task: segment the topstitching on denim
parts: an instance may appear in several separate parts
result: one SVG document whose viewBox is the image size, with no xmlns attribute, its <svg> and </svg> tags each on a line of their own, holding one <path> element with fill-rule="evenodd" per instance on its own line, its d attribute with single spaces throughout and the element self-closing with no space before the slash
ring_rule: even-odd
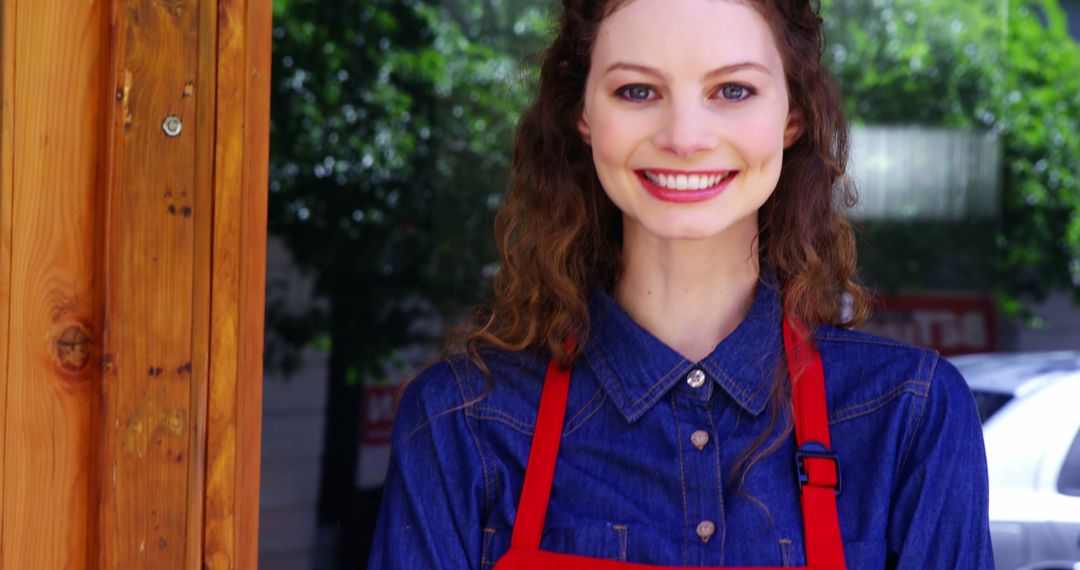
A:
<svg viewBox="0 0 1080 570">
<path fill-rule="evenodd" d="M 719 521 L 726 521 L 724 493 L 723 492 L 723 479 L 718 442 L 712 442 L 711 445 L 715 462 L 717 485 L 717 495 L 719 507 Z M 720 534 L 719 540 L 720 546 L 720 554 L 719 561 L 722 566 L 726 552 L 727 524 L 719 526 Z M 710 409 L 706 415 L 708 420 L 710 432 L 711 432 L 710 439 L 718 439 L 718 431 L 716 423 L 713 416 L 713 409 Z"/>
<path fill-rule="evenodd" d="M 919 427 L 922 421 L 928 398 L 913 398 L 909 423 L 910 427 L 909 431 L 910 435 L 902 448 L 904 450 L 896 470 L 898 473 L 903 471 L 917 435 Z M 931 364 L 928 376 L 928 392 L 932 385 L 939 360 L 935 352 L 934 358 Z M 924 358 L 920 363 L 920 371 L 924 369 L 925 357 L 924 353 Z M 914 421 L 913 426 L 910 421 Z"/>
<path fill-rule="evenodd" d="M 870 414 L 887 405 L 895 399 L 905 394 L 910 394 L 917 397 L 926 398 L 926 384 L 915 380 L 909 380 L 896 385 L 886 393 L 861 403 L 855 404 L 836 410 L 829 414 L 829 424 L 833 425 Z"/>
<path fill-rule="evenodd" d="M 489 420 L 501 422 L 522 434 L 531 437 L 534 431 L 535 423 L 520 419 L 481 401 L 465 407 L 464 412 L 469 416 L 479 420 Z M 580 428 L 598 411 L 602 408 L 606 398 L 606 394 L 602 389 L 598 388 L 593 395 L 580 409 L 572 413 L 568 410 L 563 429 L 563 435 L 571 435 Z"/>
<path fill-rule="evenodd" d="M 741 407 L 755 416 L 759 415 L 764 409 L 767 403 L 767 398 L 763 396 L 763 390 L 768 384 L 768 377 L 762 377 L 756 382 L 753 393 L 749 393 L 721 368 L 706 360 L 702 362 L 702 367 L 724 388 Z"/>
<path fill-rule="evenodd" d="M 484 506 L 485 510 L 490 510 L 495 501 L 498 482 L 498 475 L 494 460 L 490 464 L 490 468 L 483 449 L 483 445 L 477 435 L 475 427 L 472 422 L 466 421 L 466 425 L 481 461 L 481 474 L 483 478 L 485 490 L 484 495 Z M 463 405 L 465 405 L 465 391 L 461 384 L 460 376 L 456 368 L 451 363 L 451 368 L 457 385 L 463 401 Z"/>
<path fill-rule="evenodd" d="M 637 400 L 631 401 L 629 395 L 625 392 L 623 383 L 608 365 L 604 354 L 594 346 L 586 347 L 585 356 L 599 382 L 611 392 L 618 394 L 619 398 L 612 401 L 628 421 L 633 422 L 637 420 L 646 413 L 651 406 L 675 383 L 681 369 L 689 368 L 689 363 L 684 360 L 676 364 L 651 385 Z M 632 373 L 641 373 L 636 371 Z"/>
<path fill-rule="evenodd" d="M 689 515 L 685 471 L 685 465 L 682 442 L 683 438 L 681 427 L 678 420 L 678 413 L 675 393 L 672 391 L 670 399 L 678 443 L 680 487 L 682 496 L 682 503 L 684 519 L 682 565 L 688 565 L 688 557 L 691 526 Z"/>
</svg>

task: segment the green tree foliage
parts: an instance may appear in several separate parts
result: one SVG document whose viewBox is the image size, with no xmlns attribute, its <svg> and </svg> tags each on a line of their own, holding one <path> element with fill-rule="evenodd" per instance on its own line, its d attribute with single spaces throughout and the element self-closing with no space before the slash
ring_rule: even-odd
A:
<svg viewBox="0 0 1080 570">
<path fill-rule="evenodd" d="M 545 19 L 540 11 L 523 9 L 517 2 L 456 0 L 436 4 L 405 0 L 276 0 L 272 76 L 269 230 L 284 241 L 298 265 L 312 273 L 323 310 L 299 311 L 274 301 L 276 292 L 268 289 L 267 366 L 287 369 L 297 364 L 299 349 L 313 341 L 329 348 L 329 381 L 319 514 L 321 525 L 350 528 L 348 510 L 353 490 L 362 381 L 392 374 L 395 349 L 439 334 L 439 316 L 484 297 L 487 287 L 483 269 L 494 258 L 489 220 L 505 185 L 513 130 L 528 93 L 529 68 L 520 58 L 541 36 Z M 355 559 L 364 548 L 344 548 L 341 560 Z"/>
<path fill-rule="evenodd" d="M 1009 308 L 1018 308 L 1018 300 L 1028 297 L 1041 298 L 1054 287 L 1072 288 L 1075 300 L 1080 301 L 1080 48 L 1068 35 L 1065 17 L 1055 1 L 1045 0 L 1023 4 L 1014 0 L 1010 4 L 1006 67 L 1000 125 L 1005 150 L 1006 186 L 1003 234 L 1000 243 L 1003 255 L 1003 277 Z"/>
<path fill-rule="evenodd" d="M 919 124 L 992 131 L 1000 137 L 1004 161 L 1002 219 L 994 241 L 997 271 L 986 275 L 995 282 L 1002 308 L 1012 313 L 1022 312 L 1027 302 L 1040 300 L 1052 289 L 1071 289 L 1080 302 L 1080 49 L 1067 32 L 1065 16 L 1055 0 L 826 0 L 824 4 L 829 44 L 825 57 L 841 82 L 849 115 L 855 122 L 871 124 Z M 931 274 L 952 254 L 978 250 L 979 244 L 967 243 L 976 249 L 956 249 L 931 245 L 924 253 L 866 260 L 873 272 L 910 285 L 912 274 Z M 888 235 L 899 241 L 904 232 L 869 227 L 870 240 Z M 909 257 L 906 273 L 887 266 L 899 257 Z"/>
<path fill-rule="evenodd" d="M 314 273 L 317 293 L 328 301 L 325 311 L 298 314 L 271 303 L 268 314 L 273 346 L 267 352 L 271 367 L 294 364 L 295 348 L 321 335 L 346 354 L 348 379 L 381 374 L 393 349 L 424 335 L 414 324 L 417 319 L 477 300 L 486 287 L 481 268 L 492 259 L 489 216 L 504 188 L 513 126 L 527 96 L 528 69 L 521 57 L 543 31 L 544 15 L 509 2 L 445 2 L 435 5 L 405 0 L 280 0 L 275 3 L 272 106 L 270 231 L 284 240 L 298 264 Z"/>
</svg>

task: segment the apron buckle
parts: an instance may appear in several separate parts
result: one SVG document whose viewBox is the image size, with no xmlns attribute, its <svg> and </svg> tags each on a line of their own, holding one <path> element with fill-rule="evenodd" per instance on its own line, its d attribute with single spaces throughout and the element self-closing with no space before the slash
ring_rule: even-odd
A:
<svg viewBox="0 0 1080 570">
<path fill-rule="evenodd" d="M 837 454 L 823 444 L 817 441 L 810 440 L 801 444 L 795 454 L 795 467 L 800 493 L 804 485 L 808 485 L 816 487 L 833 487 L 836 496 L 840 495 L 842 488 L 842 482 L 839 458 Z M 828 465 L 825 461 L 831 461 L 832 465 Z"/>
</svg>

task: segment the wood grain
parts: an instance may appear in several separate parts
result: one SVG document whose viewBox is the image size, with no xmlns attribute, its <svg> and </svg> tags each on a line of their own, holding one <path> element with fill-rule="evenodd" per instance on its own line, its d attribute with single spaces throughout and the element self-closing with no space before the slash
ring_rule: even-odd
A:
<svg viewBox="0 0 1080 570">
<path fill-rule="evenodd" d="M 95 197 L 101 80 L 98 65 L 101 44 L 99 3 L 56 0 L 7 0 L 4 4 L 4 51 L 3 176 L 0 194 L 4 267 L 6 379 L 2 519 L 4 568 L 86 568 L 92 473 L 89 454 L 90 410 L 98 375 L 95 348 L 100 331 L 94 317 L 99 292 L 94 281 L 96 257 L 94 249 L 97 227 Z"/>
<path fill-rule="evenodd" d="M 193 0 L 148 1 L 128 0 L 115 3 L 112 77 L 117 95 L 111 122 L 111 176 L 103 191 L 108 223 L 105 229 L 105 332 L 102 349 L 111 363 L 103 378 L 104 475 L 101 514 L 101 568 L 181 569 L 186 561 L 192 432 L 193 327 L 195 218 L 213 213 L 195 210 L 196 194 L 213 190 L 195 184 L 196 143 L 199 133 L 194 92 L 197 75 L 198 4 Z M 181 120 L 180 134 L 171 137 L 163 126 L 169 117 Z"/>
<path fill-rule="evenodd" d="M 261 438 L 263 370 L 267 220 L 269 177 L 270 91 L 272 42 L 272 2 L 264 0 L 247 0 L 246 5 L 246 19 L 243 25 L 246 35 L 244 80 L 246 85 L 244 144 L 245 185 L 244 224 L 238 247 L 245 252 L 241 284 L 241 303 L 240 311 L 242 342 L 238 370 L 238 424 L 239 436 L 237 493 L 239 569 L 256 569 L 258 564 L 259 478 L 261 467 Z"/>
<path fill-rule="evenodd" d="M 15 0 L 0 1 L 0 344 L 0 417 L 7 408 L 8 366 L 8 343 L 11 302 L 10 289 L 11 280 L 12 196 L 13 179 L 12 172 L 13 93 L 15 29 L 14 24 Z M 0 421 L 0 513 L 4 511 L 3 493 L 5 486 L 5 443 L 6 421 Z M 3 516 L 0 514 L 0 569 L 4 566 Z"/>
<path fill-rule="evenodd" d="M 211 349 L 207 436 L 207 466 L 204 544 L 204 559 L 209 570 L 223 570 L 237 567 L 236 531 L 237 385 L 239 353 L 240 262 L 237 242 L 242 229 L 243 183 L 243 139 L 237 136 L 244 128 L 244 89 L 235 76 L 243 74 L 243 30 L 238 28 L 236 2 L 220 2 L 219 6 L 217 96 L 217 128 L 215 140 L 215 156 L 214 187 L 220 190 L 215 195 L 215 217 L 213 225 L 213 260 L 210 343 Z"/>
<path fill-rule="evenodd" d="M 215 177 L 216 199 L 214 229 L 214 260 L 211 334 L 210 392 L 208 414 L 207 498 L 204 555 L 208 569 L 257 567 L 259 445 L 261 416 L 261 368 L 265 266 L 266 206 L 269 110 L 270 3 L 262 0 L 233 0 L 219 3 L 216 162 Z"/>
<path fill-rule="evenodd" d="M 0 3 L 3 25 L 0 94 L 0 453 L 0 569 L 153 569 L 256 568 L 263 305 L 265 265 L 270 33 L 271 0 L 90 0 L 7 0 Z M 172 115 L 184 125 L 177 136 L 167 136 L 162 124 Z"/>
<path fill-rule="evenodd" d="M 194 267 L 193 274 L 195 285 L 193 303 L 193 372 L 191 390 L 193 428 L 190 440 L 189 486 L 188 499 L 187 555 L 184 568 L 203 570 L 204 564 L 204 529 L 206 496 L 207 416 L 211 345 L 210 327 L 212 290 L 213 258 L 212 241 L 214 216 L 199 215 L 195 217 Z M 198 77 L 195 92 L 197 114 L 195 127 L 199 133 L 196 143 L 195 170 L 196 184 L 201 188 L 213 188 L 214 180 L 215 124 L 217 112 L 217 45 L 218 7 L 216 2 L 203 2 L 199 3 L 198 62 Z M 195 196 L 195 209 L 199 212 L 213 212 L 214 204 L 214 192 L 198 192 Z"/>
</svg>

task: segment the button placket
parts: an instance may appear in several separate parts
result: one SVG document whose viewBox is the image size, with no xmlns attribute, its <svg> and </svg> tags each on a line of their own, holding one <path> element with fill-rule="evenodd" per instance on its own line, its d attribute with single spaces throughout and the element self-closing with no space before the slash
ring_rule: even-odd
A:
<svg viewBox="0 0 1080 570">
<path fill-rule="evenodd" d="M 724 557 L 724 514 L 723 499 L 720 493 L 722 486 L 717 459 L 713 452 L 717 446 L 709 446 L 715 433 L 711 418 L 716 402 L 707 373 L 702 368 L 691 368 L 685 375 L 686 386 L 672 393 L 676 422 L 679 426 L 679 440 L 682 482 L 686 507 L 685 539 L 689 548 L 685 562 L 691 566 L 710 567 L 722 566 Z"/>
</svg>

